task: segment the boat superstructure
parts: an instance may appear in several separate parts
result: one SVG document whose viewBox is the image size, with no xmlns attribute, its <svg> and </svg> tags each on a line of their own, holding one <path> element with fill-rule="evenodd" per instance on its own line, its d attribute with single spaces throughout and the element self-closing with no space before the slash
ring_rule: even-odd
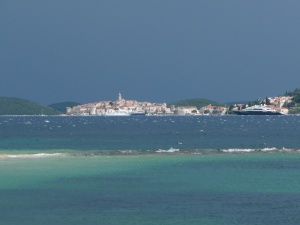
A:
<svg viewBox="0 0 300 225">
<path fill-rule="evenodd" d="M 233 112 L 239 115 L 284 115 L 286 114 L 282 112 L 274 109 L 272 109 L 264 105 L 253 105 L 255 106 L 248 107 L 244 109 L 237 111 Z"/>
<path fill-rule="evenodd" d="M 102 114 L 99 115 L 103 116 L 131 116 L 131 111 L 125 110 L 115 110 L 107 112 L 106 112 Z"/>
</svg>

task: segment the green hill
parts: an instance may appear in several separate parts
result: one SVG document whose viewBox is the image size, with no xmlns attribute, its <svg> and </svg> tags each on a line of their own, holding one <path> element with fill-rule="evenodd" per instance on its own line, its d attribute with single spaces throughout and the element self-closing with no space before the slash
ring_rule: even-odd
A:
<svg viewBox="0 0 300 225">
<path fill-rule="evenodd" d="M 172 105 L 176 106 L 174 107 L 185 106 L 195 106 L 199 109 L 205 106 L 210 104 L 215 106 L 219 106 L 224 105 L 224 104 L 214 101 L 206 99 L 200 98 L 194 98 L 196 99 L 191 99 L 181 100 L 169 103 L 168 102 L 168 107 L 170 107 Z"/>
<path fill-rule="evenodd" d="M 285 95 L 293 97 L 292 100 L 292 105 L 290 106 L 300 106 L 300 89 L 296 88 L 295 90 L 290 92 L 286 92 L 286 94 Z"/>
<path fill-rule="evenodd" d="M 46 106 L 26 100 L 12 97 L 0 97 L 0 115 L 42 115 L 40 114 L 49 115 L 57 115 L 60 113 L 48 106 Z"/>
<path fill-rule="evenodd" d="M 81 103 L 73 102 L 63 102 L 59 103 L 56 103 L 49 105 L 48 106 L 62 113 L 66 113 L 66 107 L 72 107 L 78 105 L 82 104 Z"/>
</svg>

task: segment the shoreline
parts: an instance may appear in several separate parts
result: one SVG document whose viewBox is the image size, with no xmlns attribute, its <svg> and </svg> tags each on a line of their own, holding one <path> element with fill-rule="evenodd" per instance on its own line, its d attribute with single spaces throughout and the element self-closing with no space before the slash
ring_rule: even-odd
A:
<svg viewBox="0 0 300 225">
<path fill-rule="evenodd" d="M 224 149 L 177 149 L 172 148 L 164 150 L 165 149 L 149 150 L 96 150 L 88 151 L 66 150 L 62 150 L 36 151 L 38 150 L 30 151 L 22 150 L 19 152 L 16 150 L 8 151 L 10 150 L 0 151 L 0 159 L 16 159 L 21 158 L 25 159 L 42 158 L 65 157 L 87 157 L 110 156 L 136 156 L 159 155 L 209 155 L 248 154 L 271 154 L 282 153 L 286 154 L 293 153 L 300 153 L 300 149 L 286 149 L 284 148 L 280 149 L 274 148 L 252 149 L 242 149 L 238 148 Z"/>
</svg>

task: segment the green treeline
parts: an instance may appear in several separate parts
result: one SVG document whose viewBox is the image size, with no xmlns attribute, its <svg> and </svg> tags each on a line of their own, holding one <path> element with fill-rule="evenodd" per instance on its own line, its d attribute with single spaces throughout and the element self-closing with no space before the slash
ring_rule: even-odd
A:
<svg viewBox="0 0 300 225">
<path fill-rule="evenodd" d="M 77 105 L 81 105 L 81 103 L 73 102 L 60 102 L 62 103 L 58 103 L 47 105 L 50 107 L 61 113 L 66 113 L 66 107 L 72 107 Z"/>
<path fill-rule="evenodd" d="M 292 102 L 288 103 L 289 104 L 283 105 L 288 108 L 289 108 L 289 114 L 299 114 L 300 112 L 300 89 L 296 88 L 294 91 L 290 92 L 286 92 L 285 95 L 287 96 L 291 96 L 292 98 Z"/>
<path fill-rule="evenodd" d="M 40 114 L 49 115 L 58 115 L 59 113 L 55 110 L 53 108 L 36 103 L 27 100 L 11 97 L 0 97 L 0 115 L 42 115 Z"/>
<path fill-rule="evenodd" d="M 210 104 L 216 106 L 220 106 L 225 105 L 218 102 L 202 98 L 193 98 L 195 99 L 191 99 L 181 100 L 169 103 L 168 106 L 169 107 L 173 105 L 176 107 L 185 106 L 196 106 L 198 110 L 199 109 Z"/>
<path fill-rule="evenodd" d="M 292 101 L 289 106 L 292 107 L 296 107 L 294 106 L 299 107 L 300 105 L 300 89 L 296 88 L 294 91 L 290 92 L 286 92 L 285 94 L 286 96 L 290 96 L 294 97 L 292 99 Z"/>
</svg>

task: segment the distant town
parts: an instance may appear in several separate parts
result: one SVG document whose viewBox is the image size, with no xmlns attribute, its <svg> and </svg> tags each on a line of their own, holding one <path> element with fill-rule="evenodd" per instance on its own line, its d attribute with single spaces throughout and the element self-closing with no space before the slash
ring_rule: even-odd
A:
<svg viewBox="0 0 300 225">
<path fill-rule="evenodd" d="M 181 106 L 167 105 L 167 103 L 161 103 L 141 102 L 134 100 L 127 100 L 122 97 L 120 92 L 116 101 L 103 101 L 92 103 L 84 104 L 66 108 L 66 115 L 85 116 L 112 116 L 147 115 L 214 115 L 221 115 L 230 114 L 235 111 L 245 109 L 245 108 L 255 104 L 259 104 L 268 105 L 269 108 L 282 112 L 284 114 L 288 114 L 289 110 L 287 106 L 292 103 L 292 96 L 287 96 L 267 97 L 263 101 L 250 102 L 247 104 L 235 104 L 220 106 L 215 106 L 210 104 L 199 108 L 195 106 Z"/>
</svg>

